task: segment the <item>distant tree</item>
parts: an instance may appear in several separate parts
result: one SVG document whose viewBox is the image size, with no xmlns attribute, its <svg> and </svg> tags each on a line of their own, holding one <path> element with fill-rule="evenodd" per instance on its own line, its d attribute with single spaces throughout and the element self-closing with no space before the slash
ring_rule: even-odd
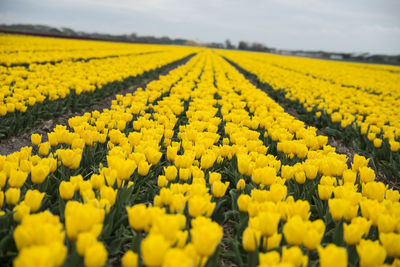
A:
<svg viewBox="0 0 400 267">
<path fill-rule="evenodd" d="M 226 39 L 225 42 L 225 48 L 228 49 L 235 49 L 235 46 L 231 43 L 230 39 Z"/>
<path fill-rule="evenodd" d="M 174 39 L 173 42 L 174 44 L 183 45 L 188 41 L 185 39 L 181 39 L 177 38 L 179 39 Z"/>
<path fill-rule="evenodd" d="M 166 44 L 170 44 L 171 43 L 171 39 L 167 36 L 162 36 L 164 37 L 161 37 L 159 41 L 161 42 L 159 43 Z"/>
<path fill-rule="evenodd" d="M 248 43 L 244 41 L 240 41 L 238 47 L 238 49 L 243 50 L 248 50 L 249 48 L 249 47 Z"/>
<path fill-rule="evenodd" d="M 254 44 L 253 42 L 250 48 L 250 50 L 257 51 L 269 51 L 272 49 L 269 49 L 266 45 L 259 43 L 254 42 Z"/>
<path fill-rule="evenodd" d="M 55 34 L 59 34 L 62 33 L 59 29 L 55 28 L 51 28 L 49 31 L 49 33 Z"/>
<path fill-rule="evenodd" d="M 132 33 L 128 36 L 129 40 L 135 41 L 137 38 L 137 34 L 136 33 Z"/>
<path fill-rule="evenodd" d="M 209 43 L 205 45 L 208 47 L 213 48 L 224 48 L 224 45 L 221 43 L 211 42 L 213 43 Z"/>
</svg>

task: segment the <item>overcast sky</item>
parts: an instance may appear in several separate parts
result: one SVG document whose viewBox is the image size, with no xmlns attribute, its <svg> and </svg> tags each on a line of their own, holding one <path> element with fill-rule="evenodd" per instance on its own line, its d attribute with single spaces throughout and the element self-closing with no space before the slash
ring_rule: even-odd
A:
<svg viewBox="0 0 400 267">
<path fill-rule="evenodd" d="M 173 0 L 169 1 L 155 0 L 36 0 L 0 0 L 0 23 L 23 23 L 42 24 L 59 27 L 68 27 L 80 31 L 118 34 L 135 32 L 140 35 L 168 36 L 174 38 L 183 38 L 206 42 L 224 42 L 228 37 L 234 44 L 243 39 L 250 42 L 260 42 L 272 47 L 283 49 L 323 50 L 338 52 L 360 52 L 400 54 L 400 0 L 233 0 Z"/>
</svg>

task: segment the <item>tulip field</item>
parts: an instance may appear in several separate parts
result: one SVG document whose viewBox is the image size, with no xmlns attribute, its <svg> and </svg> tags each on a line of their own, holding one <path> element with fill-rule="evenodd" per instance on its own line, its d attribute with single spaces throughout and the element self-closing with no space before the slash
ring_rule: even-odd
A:
<svg viewBox="0 0 400 267">
<path fill-rule="evenodd" d="M 30 133 L 31 144 L 7 155 L 0 150 L 0 266 L 146 266 L 150 267 L 247 266 L 400 266 L 400 192 L 381 179 L 380 170 L 384 167 L 398 185 L 400 166 L 400 67 L 318 60 L 249 52 L 181 46 L 133 44 L 7 35 L 0 35 L 0 138 L 5 139 L 24 133 Z M 113 94 L 114 99 L 109 107 L 70 117 L 67 124 L 58 124 L 47 135 L 30 132 L 32 127 L 74 109 L 82 110 Z M 350 158 L 327 143 L 333 135 L 358 152 Z M 131 93 L 117 94 L 121 90 L 139 83 L 146 78 L 148 82 Z M 299 116 L 290 115 L 283 106 L 298 110 Z"/>
</svg>

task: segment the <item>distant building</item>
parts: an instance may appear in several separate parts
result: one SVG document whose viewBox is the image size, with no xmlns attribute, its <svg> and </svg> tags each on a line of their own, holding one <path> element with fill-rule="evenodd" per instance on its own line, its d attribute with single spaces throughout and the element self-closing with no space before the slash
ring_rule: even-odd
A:
<svg viewBox="0 0 400 267">
<path fill-rule="evenodd" d="M 338 60 L 342 60 L 344 58 L 343 55 L 337 54 L 332 54 L 328 57 L 331 59 Z"/>
</svg>

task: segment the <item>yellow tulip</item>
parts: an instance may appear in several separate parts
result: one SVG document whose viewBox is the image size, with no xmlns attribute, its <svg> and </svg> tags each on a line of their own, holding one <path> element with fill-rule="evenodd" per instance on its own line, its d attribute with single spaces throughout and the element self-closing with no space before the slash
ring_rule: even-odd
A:
<svg viewBox="0 0 400 267">
<path fill-rule="evenodd" d="M 6 202 L 7 204 L 12 205 L 16 205 L 18 202 L 20 198 L 20 189 L 18 188 L 10 188 L 5 192 Z"/>
<path fill-rule="evenodd" d="M 39 163 L 35 166 L 32 166 L 31 169 L 31 179 L 34 184 L 42 184 L 49 174 L 50 172 L 50 168 L 48 165 Z"/>
<path fill-rule="evenodd" d="M 128 250 L 124 255 L 121 260 L 121 263 L 123 267 L 137 267 L 138 265 L 138 255 L 134 252 L 132 250 Z"/>
<path fill-rule="evenodd" d="M 379 241 L 375 241 L 367 240 L 362 239 L 356 248 L 360 259 L 360 267 L 375 266 L 381 266 L 386 258 L 386 251 L 384 247 L 379 244 Z"/>
<path fill-rule="evenodd" d="M 65 200 L 68 200 L 72 198 L 74 194 L 75 190 L 75 187 L 73 183 L 71 182 L 61 181 L 60 186 L 59 184 L 59 189 L 60 197 Z"/>
<path fill-rule="evenodd" d="M 146 162 L 148 161 L 141 161 L 138 165 L 138 171 L 139 175 L 144 176 L 146 176 L 148 173 L 151 166 L 151 165 Z"/>
<path fill-rule="evenodd" d="M 244 250 L 248 252 L 252 252 L 256 250 L 260 243 L 260 236 L 261 238 L 260 232 L 250 227 L 247 227 L 243 232 L 242 239 L 242 243 Z"/>
<path fill-rule="evenodd" d="M 320 266 L 323 267 L 346 267 L 348 263 L 348 258 L 347 253 L 345 248 L 339 247 L 333 244 L 329 244 L 329 245 L 325 247 L 326 248 L 320 247 L 318 248 L 318 252 L 320 260 Z"/>
<path fill-rule="evenodd" d="M 143 259 L 143 261 L 146 266 L 153 267 L 161 266 L 164 260 L 165 254 L 166 254 L 169 247 L 169 245 L 162 235 L 156 234 L 149 234 L 141 243 L 141 252 Z"/>
<path fill-rule="evenodd" d="M 103 266 L 106 262 L 108 254 L 103 243 L 99 242 L 96 242 L 93 244 L 85 250 L 84 259 L 84 263 L 85 267 L 92 267 Z"/>
<path fill-rule="evenodd" d="M 42 193 L 37 190 L 27 190 L 25 194 L 25 196 L 24 201 L 26 205 L 30 207 L 30 211 L 32 212 L 36 212 L 39 208 L 45 195 L 45 193 Z"/>
<path fill-rule="evenodd" d="M 38 134 L 32 134 L 31 137 L 31 141 L 33 145 L 38 146 L 41 142 L 42 136 Z"/>
<path fill-rule="evenodd" d="M 145 229 L 150 221 L 150 215 L 145 205 L 143 204 L 136 204 L 130 208 L 128 207 L 125 209 L 127 210 L 129 223 L 132 228 L 139 231 Z"/>
</svg>

